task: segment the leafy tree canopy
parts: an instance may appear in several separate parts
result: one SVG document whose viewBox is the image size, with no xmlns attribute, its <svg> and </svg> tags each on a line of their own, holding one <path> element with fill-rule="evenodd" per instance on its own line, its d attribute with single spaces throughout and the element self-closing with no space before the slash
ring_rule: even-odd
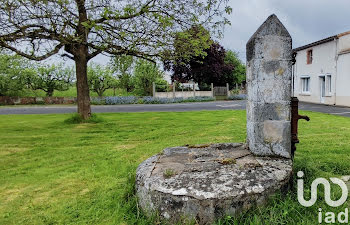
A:
<svg viewBox="0 0 350 225">
<path fill-rule="evenodd" d="M 117 79 L 113 76 L 112 70 L 108 67 L 106 66 L 102 66 L 98 64 L 90 64 L 88 68 L 88 81 L 90 89 L 91 90 L 97 93 L 99 97 L 102 97 L 104 92 L 108 89 L 117 87 L 118 83 Z"/>
<path fill-rule="evenodd" d="M 246 80 L 246 67 L 241 61 L 238 56 L 238 53 L 231 50 L 227 50 L 226 53 L 224 61 L 225 61 L 225 64 L 232 65 L 233 69 L 234 68 L 231 73 L 229 73 L 226 75 L 233 78 L 230 84 L 240 84 Z"/>
<path fill-rule="evenodd" d="M 226 53 L 225 49 L 217 42 L 213 42 L 210 47 L 205 50 L 205 57 L 199 56 L 193 57 L 189 59 L 183 58 L 179 58 L 170 63 L 166 64 L 166 69 L 173 71 L 172 79 L 180 82 L 184 82 L 192 80 L 200 84 L 208 84 L 212 83 L 216 85 L 224 85 L 227 83 L 231 83 L 234 79 L 228 74 L 231 74 L 234 68 L 234 65 L 225 63 L 225 59 Z"/>
<path fill-rule="evenodd" d="M 21 90 L 24 88 L 28 78 L 35 74 L 32 64 L 29 60 L 24 59 L 24 58 L 17 55 L 9 54 L 5 52 L 1 52 L 0 55 L 0 96 L 7 95 L 12 95 L 12 92 Z"/>
<path fill-rule="evenodd" d="M 34 74 L 28 77 L 27 81 L 30 87 L 34 90 L 43 90 L 47 96 L 52 96 L 55 90 L 62 91 L 66 91 L 72 86 L 72 82 L 74 78 L 74 69 L 65 67 L 61 64 L 53 65 L 38 65 L 36 69 Z"/>
<path fill-rule="evenodd" d="M 135 93 L 142 96 L 151 96 L 152 94 L 152 83 L 163 79 L 163 74 L 160 70 L 157 64 L 147 61 L 148 60 L 139 59 L 136 63 L 134 73 L 134 77 Z"/>
<path fill-rule="evenodd" d="M 230 22 L 222 16 L 226 13 L 230 13 L 232 9 L 226 5 L 228 0 L 119 0 L 112 1 L 108 0 L 3 0 L 0 6 L 0 45 L 30 59 L 37 60 L 42 60 L 60 52 L 65 56 L 75 61 L 77 82 L 78 113 L 85 119 L 89 118 L 91 113 L 88 82 L 87 77 L 87 64 L 90 59 L 103 52 L 108 54 L 117 55 L 125 54 L 151 60 L 155 57 L 171 57 L 174 51 L 173 40 L 179 31 L 186 30 L 199 23 L 212 33 L 220 35 L 222 26 Z M 190 52 L 184 52 L 185 56 L 201 53 L 202 46 L 194 41 L 183 36 L 183 40 L 192 47 Z"/>
<path fill-rule="evenodd" d="M 133 80 L 132 81 L 133 72 L 135 61 L 133 56 L 124 55 L 120 55 L 112 58 L 109 63 L 110 67 L 115 74 L 116 74 L 119 81 L 119 87 L 124 89 L 128 92 L 129 92 L 133 91 L 134 87 Z"/>
</svg>

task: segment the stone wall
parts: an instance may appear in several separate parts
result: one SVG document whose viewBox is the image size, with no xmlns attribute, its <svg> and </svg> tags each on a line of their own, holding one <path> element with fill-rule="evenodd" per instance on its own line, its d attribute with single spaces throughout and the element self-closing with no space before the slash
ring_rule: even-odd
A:
<svg viewBox="0 0 350 225">
<path fill-rule="evenodd" d="M 18 105 L 37 104 L 72 104 L 76 103 L 76 98 L 74 97 L 16 97 L 0 96 L 0 104 L 3 105 Z"/>
</svg>

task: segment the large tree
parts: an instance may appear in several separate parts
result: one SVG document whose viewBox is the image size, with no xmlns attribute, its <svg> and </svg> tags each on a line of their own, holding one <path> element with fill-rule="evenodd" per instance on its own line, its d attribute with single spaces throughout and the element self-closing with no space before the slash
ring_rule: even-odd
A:
<svg viewBox="0 0 350 225">
<path fill-rule="evenodd" d="M 226 51 L 219 43 L 213 42 L 209 48 L 205 49 L 205 56 L 194 56 L 189 58 L 181 57 L 166 63 L 166 69 L 173 71 L 172 78 L 173 80 L 181 82 L 186 82 L 192 80 L 200 84 L 208 84 L 212 83 L 216 85 L 224 85 L 227 83 L 232 83 L 234 79 L 231 75 L 234 69 L 234 65 L 230 63 L 225 62 Z"/>
<path fill-rule="evenodd" d="M 60 52 L 65 56 L 75 61 L 77 86 L 78 112 L 86 120 L 91 113 L 88 82 L 87 77 L 87 62 L 101 53 L 116 55 L 124 54 L 151 60 L 155 57 L 171 56 L 174 48 L 172 44 L 176 33 L 181 30 L 185 30 L 196 24 L 201 24 L 211 31 L 218 31 L 221 26 L 229 21 L 221 16 L 232 11 L 226 4 L 228 0 L 94 0 L 2 0 L 0 7 L 0 45 L 32 60 L 42 60 Z M 201 49 L 190 37 L 185 38 L 187 44 L 193 44 L 193 49 L 185 54 L 198 53 L 195 49 Z"/>
</svg>

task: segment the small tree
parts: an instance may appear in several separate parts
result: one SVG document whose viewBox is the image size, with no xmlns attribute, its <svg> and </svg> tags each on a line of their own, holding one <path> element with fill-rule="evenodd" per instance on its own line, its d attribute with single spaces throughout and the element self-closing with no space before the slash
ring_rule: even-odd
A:
<svg viewBox="0 0 350 225">
<path fill-rule="evenodd" d="M 157 65 L 157 64 L 144 60 L 141 59 L 136 62 L 135 68 L 134 75 L 135 93 L 139 95 L 146 96 L 150 96 L 152 93 L 152 86 L 153 82 L 155 82 L 159 79 L 163 78 L 163 74 L 162 73 Z"/>
<path fill-rule="evenodd" d="M 0 96 L 9 95 L 18 95 L 18 92 L 25 88 L 26 80 L 30 77 L 35 73 L 31 62 L 17 55 L 6 54 L 6 52 L 0 53 Z"/>
<path fill-rule="evenodd" d="M 231 50 L 227 50 L 229 51 L 226 51 L 225 60 L 225 64 L 232 65 L 233 69 L 234 68 L 232 72 L 227 74 L 226 76 L 229 77 L 233 77 L 231 85 L 232 84 L 240 84 L 246 80 L 246 67 L 241 61 L 238 56 L 238 53 Z"/>
<path fill-rule="evenodd" d="M 110 62 L 110 66 L 114 73 L 116 73 L 118 78 L 119 87 L 126 90 L 128 92 L 129 92 L 133 91 L 134 87 L 132 75 L 134 66 L 134 58 L 133 56 L 123 55 L 119 55 L 121 56 L 116 56 L 112 58 Z"/>
<path fill-rule="evenodd" d="M 90 90 L 91 90 L 97 93 L 99 97 L 102 97 L 104 92 L 109 89 L 112 88 L 116 88 L 116 80 L 113 76 L 111 69 L 107 67 L 99 65 L 100 64 L 91 64 L 88 68 L 88 82 Z"/>
<path fill-rule="evenodd" d="M 29 86 L 34 90 L 42 90 L 46 92 L 46 96 L 53 96 L 54 90 L 62 91 L 66 91 L 72 86 L 72 82 L 74 77 L 74 72 L 72 68 L 66 68 L 61 64 L 57 65 L 54 64 L 50 65 L 40 65 L 37 67 L 36 74 L 31 76 L 28 81 L 29 81 Z"/>
</svg>

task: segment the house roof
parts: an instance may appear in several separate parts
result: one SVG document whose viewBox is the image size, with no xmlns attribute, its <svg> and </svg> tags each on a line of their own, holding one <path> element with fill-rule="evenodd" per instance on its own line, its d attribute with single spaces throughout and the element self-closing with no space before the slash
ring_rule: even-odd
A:
<svg viewBox="0 0 350 225">
<path fill-rule="evenodd" d="M 293 52 L 296 52 L 309 48 L 325 43 L 332 41 L 335 39 L 337 39 L 343 36 L 350 34 L 350 31 L 348 31 L 346 32 L 332 36 L 326 38 L 309 44 L 293 49 Z"/>
</svg>

